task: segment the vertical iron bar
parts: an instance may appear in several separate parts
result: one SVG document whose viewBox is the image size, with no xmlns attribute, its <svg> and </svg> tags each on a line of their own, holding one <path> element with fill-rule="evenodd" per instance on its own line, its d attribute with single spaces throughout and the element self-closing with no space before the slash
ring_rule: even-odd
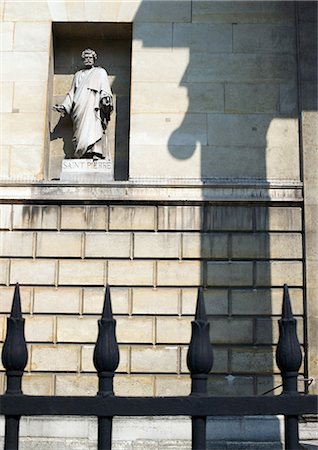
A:
<svg viewBox="0 0 318 450">
<path fill-rule="evenodd" d="M 192 383 L 191 386 L 191 396 L 199 396 L 207 393 L 207 383 L 208 377 L 213 365 L 213 354 L 212 347 L 210 343 L 209 332 L 209 324 L 207 320 L 204 303 L 203 292 L 202 288 L 200 288 L 198 294 L 197 305 L 196 307 L 195 320 L 191 322 L 192 328 L 192 334 L 187 356 L 187 363 L 191 376 Z M 192 450 L 206 450 L 206 416 L 192 416 Z"/>
<path fill-rule="evenodd" d="M 282 316 L 279 322 L 279 339 L 276 352 L 276 361 L 281 373 L 283 384 L 283 390 L 282 395 L 286 395 L 295 396 L 299 395 L 297 383 L 298 373 L 302 360 L 301 348 L 297 336 L 297 332 L 296 328 L 297 324 L 292 312 L 289 295 L 288 287 L 285 283 L 284 287 L 284 291 L 282 311 Z M 299 437 L 298 416 L 285 416 L 285 450 L 296 450 L 301 449 L 299 441 Z"/>
<path fill-rule="evenodd" d="M 18 282 L 15 287 L 11 312 L 10 317 L 7 318 L 7 332 L 2 353 L 2 363 L 6 370 L 6 375 L 7 383 L 5 395 L 23 395 L 21 387 L 22 383 L 22 378 L 24 369 L 27 363 L 28 355 L 24 332 L 24 320 L 22 316 L 20 294 Z M 18 450 L 19 446 L 19 428 L 20 416 L 5 416 L 5 437 L 4 450 Z"/>
<path fill-rule="evenodd" d="M 109 286 L 106 287 L 104 304 L 102 316 L 98 323 L 99 332 L 94 351 L 94 364 L 98 373 L 99 381 L 99 388 L 98 395 L 105 396 L 113 396 L 113 381 L 114 373 L 118 366 L 119 362 L 119 351 L 115 333 L 116 325 L 116 321 L 113 319 L 112 312 Z M 111 450 L 112 442 L 112 421 L 113 417 L 109 416 L 98 417 L 98 450 Z"/>
</svg>

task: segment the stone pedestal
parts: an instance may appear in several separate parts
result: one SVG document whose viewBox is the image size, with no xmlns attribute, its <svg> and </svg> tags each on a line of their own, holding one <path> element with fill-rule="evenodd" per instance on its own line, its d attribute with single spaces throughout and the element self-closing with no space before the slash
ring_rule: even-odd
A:
<svg viewBox="0 0 318 450">
<path fill-rule="evenodd" d="M 61 181 L 96 182 L 105 182 L 114 180 L 114 170 L 112 161 L 109 157 L 108 159 L 93 161 L 93 159 L 66 159 L 62 161 Z"/>
</svg>

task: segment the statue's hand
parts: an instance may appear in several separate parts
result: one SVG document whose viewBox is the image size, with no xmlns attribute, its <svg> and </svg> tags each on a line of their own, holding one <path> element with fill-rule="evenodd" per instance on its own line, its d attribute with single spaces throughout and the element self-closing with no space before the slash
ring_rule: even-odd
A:
<svg viewBox="0 0 318 450">
<path fill-rule="evenodd" d="M 66 113 L 65 107 L 62 105 L 56 105 L 58 104 L 54 105 L 52 109 L 58 112 L 63 116 L 61 117 L 64 117 Z"/>
<path fill-rule="evenodd" d="M 112 106 L 112 97 L 110 96 L 106 96 L 102 98 L 101 102 L 102 106 L 109 107 L 107 106 Z"/>
</svg>

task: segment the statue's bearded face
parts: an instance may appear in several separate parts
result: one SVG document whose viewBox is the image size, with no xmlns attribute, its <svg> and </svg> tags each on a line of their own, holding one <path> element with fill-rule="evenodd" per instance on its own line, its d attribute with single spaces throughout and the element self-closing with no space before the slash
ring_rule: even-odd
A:
<svg viewBox="0 0 318 450">
<path fill-rule="evenodd" d="M 92 53 L 86 52 L 88 53 L 84 53 L 83 58 L 83 62 L 86 68 L 89 68 L 93 66 L 94 64 L 95 59 L 94 58 L 93 53 Z"/>
</svg>

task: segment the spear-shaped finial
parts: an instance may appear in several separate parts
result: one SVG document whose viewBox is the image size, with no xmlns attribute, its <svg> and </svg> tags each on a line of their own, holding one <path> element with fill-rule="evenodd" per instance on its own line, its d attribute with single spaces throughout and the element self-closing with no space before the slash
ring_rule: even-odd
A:
<svg viewBox="0 0 318 450">
<path fill-rule="evenodd" d="M 297 381 L 298 373 L 302 360 L 301 348 L 298 340 L 296 327 L 297 323 L 293 315 L 290 300 L 288 287 L 285 283 L 284 288 L 282 311 L 282 316 L 279 321 L 279 339 L 276 352 L 276 361 L 281 373 L 283 380 L 283 392 L 285 393 L 297 391 Z"/>
<path fill-rule="evenodd" d="M 109 286 L 107 285 L 105 293 L 104 303 L 102 317 L 98 322 L 99 332 L 94 351 L 94 355 L 93 359 L 95 367 L 98 373 L 99 381 L 99 395 L 108 395 L 113 394 L 113 379 L 114 373 L 118 366 L 119 362 L 119 351 L 115 332 L 116 326 L 116 322 L 113 318 L 111 305 L 110 290 Z"/>
<path fill-rule="evenodd" d="M 192 379 L 192 393 L 205 393 L 206 391 L 207 377 L 210 372 L 213 365 L 213 353 L 209 335 L 209 324 L 207 320 L 205 309 L 203 293 L 203 289 L 201 287 L 198 292 L 197 303 L 196 307 L 195 320 L 191 322 L 192 328 L 192 334 L 187 356 L 187 363 Z"/>
<path fill-rule="evenodd" d="M 7 382 L 7 387 L 6 394 L 17 394 L 22 393 L 21 386 L 21 380 L 24 369 L 27 363 L 28 355 L 24 332 L 24 320 L 22 317 L 19 284 L 17 283 L 15 287 L 11 312 L 10 317 L 7 318 L 7 332 L 2 353 L 2 363 L 6 370 Z"/>
</svg>

